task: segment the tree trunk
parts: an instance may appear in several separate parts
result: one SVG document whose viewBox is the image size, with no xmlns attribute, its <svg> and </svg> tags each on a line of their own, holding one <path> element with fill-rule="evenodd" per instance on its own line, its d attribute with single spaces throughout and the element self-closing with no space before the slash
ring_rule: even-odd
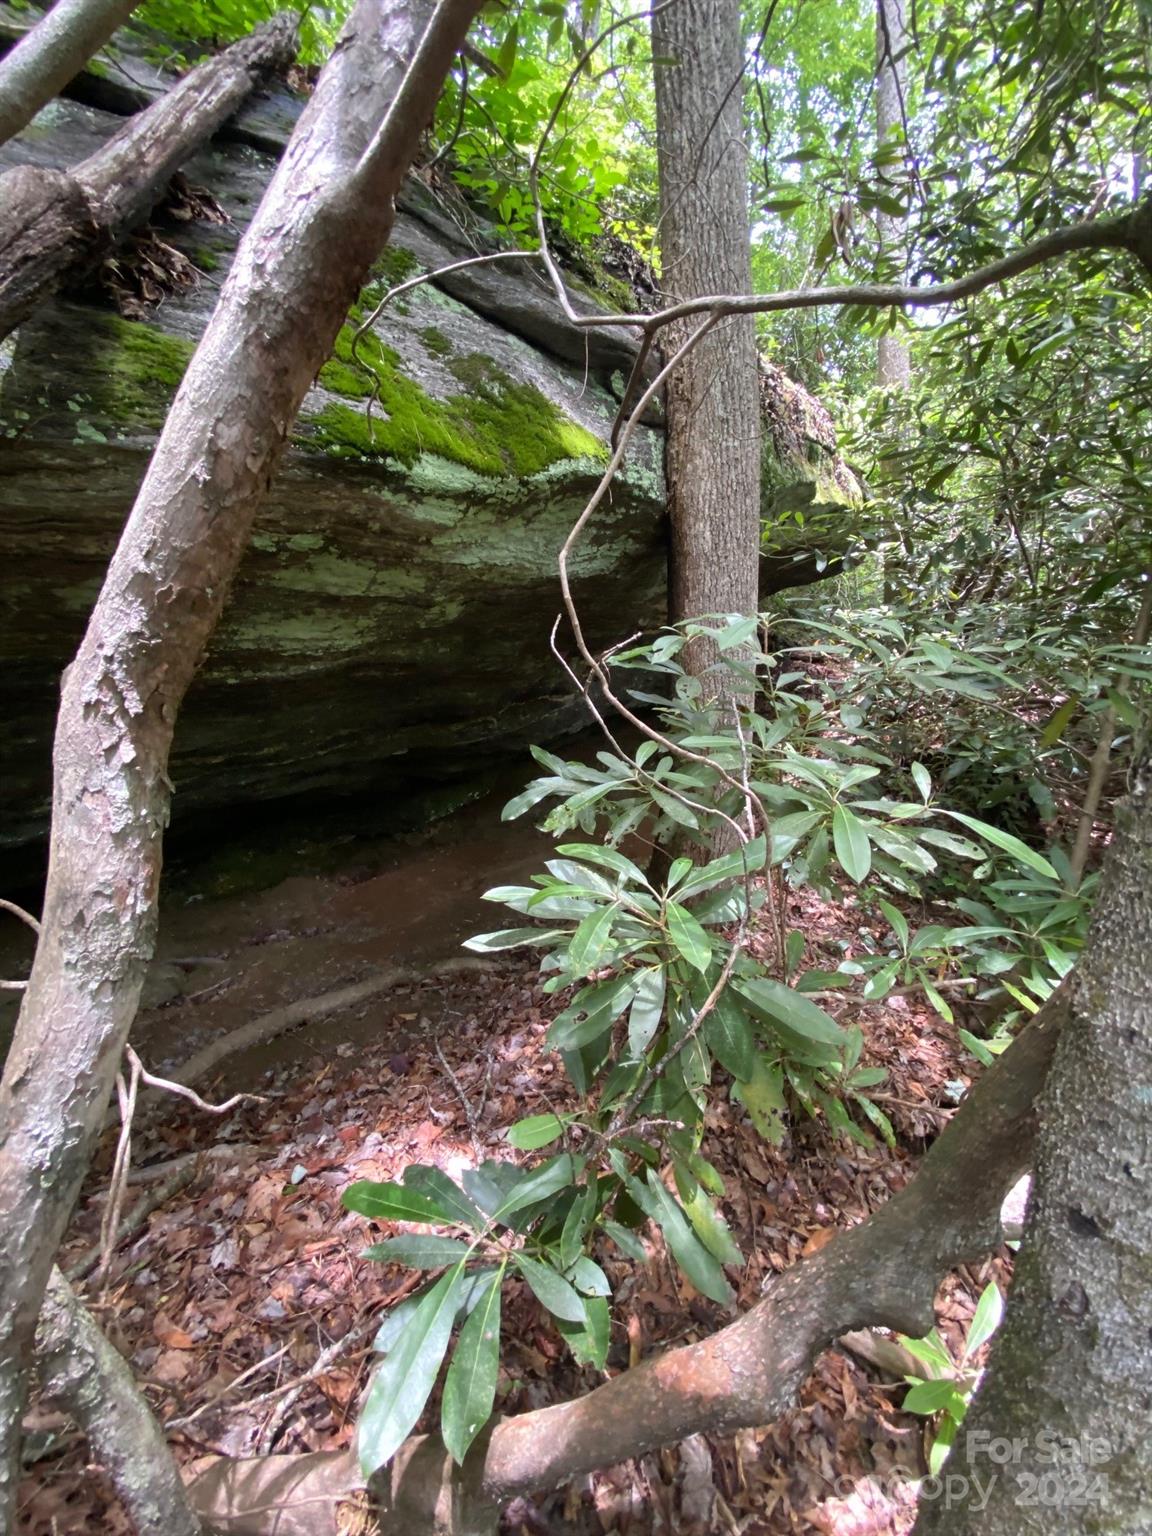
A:
<svg viewBox="0 0 1152 1536">
<path fill-rule="evenodd" d="M 20 131 L 73 78 L 133 12 L 139 0 L 58 0 L 39 22 L 0 62 L 0 145 Z"/>
<path fill-rule="evenodd" d="M 67 173 L 23 165 L 0 176 L 0 340 L 10 333 L 37 303 L 57 288 L 69 270 L 111 244 L 148 212 L 177 168 L 232 115 L 263 76 L 291 62 L 295 51 L 295 20 L 286 16 L 277 18 L 198 67 L 149 108 L 133 118 L 97 153 Z"/>
<path fill-rule="evenodd" d="M 750 293 L 751 283 L 746 158 L 742 140 L 743 44 L 739 0 L 679 0 L 652 15 L 661 213 L 660 240 L 663 291 L 673 300 L 714 293 Z M 670 617 L 675 622 L 712 614 L 758 612 L 760 524 L 760 417 L 754 317 L 725 318 L 685 361 L 666 386 L 668 507 L 671 522 Z M 697 643 L 687 651 L 689 669 L 701 676 L 716 662 L 715 648 Z M 697 321 L 669 325 L 663 344 L 669 356 L 682 344 Z M 721 693 L 734 692 L 734 682 L 721 680 Z"/>
<path fill-rule="evenodd" d="M 35 1324 L 52 1262 L 98 1133 L 154 943 L 162 839 L 171 789 L 166 768 L 177 712 L 216 623 L 252 524 L 302 401 L 392 224 L 394 198 L 454 54 L 476 9 L 476 0 L 441 0 L 428 24 L 425 0 L 359 0 L 234 260 L 220 302 L 181 385 L 75 660 L 65 675 L 54 756 L 53 826 L 41 938 L 0 1090 L 0 1219 L 6 1238 L 0 1262 L 0 1530 L 9 1524 L 17 1468 L 20 1413 Z"/>
<path fill-rule="evenodd" d="M 908 44 L 903 0 L 876 0 L 876 76 L 875 93 L 877 149 L 894 139 L 904 143 L 906 128 L 907 76 L 905 54 Z M 877 383 L 881 386 L 904 389 L 910 383 L 910 355 L 904 342 L 895 332 L 880 336 L 877 357 Z M 905 221 L 901 217 L 879 210 L 876 214 L 876 225 L 884 251 L 898 256 L 898 280 L 903 280 L 905 273 Z M 887 180 L 882 169 L 881 181 Z"/>
<path fill-rule="evenodd" d="M 1109 703 L 1102 715 L 1096 747 L 1091 762 L 1073 848 L 1069 862 L 1068 890 L 1075 891 L 1080 886 L 1088 861 L 1096 819 L 1111 765 L 1113 741 L 1116 733 L 1117 715 L 1115 707 Z M 1152 622 L 1152 571 L 1146 574 L 1145 590 L 1130 644 L 1141 647 L 1147 642 Z M 1117 690 L 1123 697 L 1129 693 L 1129 679 L 1123 676 L 1117 684 Z"/>
<path fill-rule="evenodd" d="M 167 1536 L 201 1536 L 202 1527 L 187 1501 L 184 1485 L 160 1427 L 135 1383 L 129 1365 L 104 1336 L 63 1275 L 54 1269 L 50 1278 L 36 1333 L 36 1371 L 44 1401 L 69 1413 L 88 1438 L 92 1452 L 106 1470 L 127 1513 L 142 1536 L 157 1532 Z"/>
<path fill-rule="evenodd" d="M 926 1504 L 916 1536 L 966 1536 L 972 1532 L 1128 1534 L 1152 1530 L 1152 1155 L 1149 1142 L 1149 1098 L 1152 1085 L 1152 981 L 1147 960 L 1152 943 L 1152 782 L 1147 758 L 1134 769 L 1131 799 L 1121 805 L 1096 918 L 1070 988 L 1070 1010 L 1041 1099 L 1036 1166 L 1025 1233 L 1005 1320 L 992 1346 L 989 1369 L 942 1475 L 954 1494 Z"/>
</svg>

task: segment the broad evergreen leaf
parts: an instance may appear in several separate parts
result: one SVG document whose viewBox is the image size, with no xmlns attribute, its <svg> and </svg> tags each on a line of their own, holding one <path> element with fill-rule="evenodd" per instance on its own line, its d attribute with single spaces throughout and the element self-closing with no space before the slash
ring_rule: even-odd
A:
<svg viewBox="0 0 1152 1536">
<path fill-rule="evenodd" d="M 702 972 L 706 970 L 712 958 L 712 945 L 709 936 L 694 916 L 685 908 L 673 901 L 665 903 L 669 936 L 677 951 L 686 962 L 695 969 Z"/>
<path fill-rule="evenodd" d="M 738 978 L 731 984 L 761 1015 L 814 1042 L 843 1049 L 848 1039 L 846 1032 L 829 1014 L 802 994 L 770 977 Z"/>
<path fill-rule="evenodd" d="M 682 902 L 732 880 L 742 880 L 746 871 L 754 873 L 764 867 L 766 845 L 764 836 L 760 835 L 741 849 L 717 858 L 684 879 L 678 889 L 678 899 Z"/>
<path fill-rule="evenodd" d="M 516 1123 L 507 1131 L 509 1143 L 519 1150 L 536 1150 L 550 1144 L 564 1134 L 566 1127 L 574 1118 L 572 1114 L 559 1115 L 555 1111 L 524 1118 Z"/>
<path fill-rule="evenodd" d="M 483 1214 L 466 1193 L 440 1168 L 430 1165 L 413 1164 L 404 1171 L 403 1182 L 405 1188 L 414 1189 L 432 1200 L 444 1215 L 442 1219 L 454 1221 L 480 1232 L 484 1224 Z"/>
<path fill-rule="evenodd" d="M 648 886 L 648 882 L 643 872 L 635 863 L 613 848 L 592 844 L 565 844 L 558 847 L 558 852 L 573 859 L 601 865 L 623 876 L 628 880 L 640 886 Z"/>
<path fill-rule="evenodd" d="M 578 1323 L 557 1319 L 556 1326 L 568 1345 L 577 1363 L 602 1371 L 606 1362 L 610 1339 L 610 1305 L 604 1297 L 592 1296 L 584 1299 L 585 1316 L 583 1322 Z"/>
<path fill-rule="evenodd" d="M 861 883 L 867 876 L 871 868 L 871 846 L 865 823 L 843 804 L 837 804 L 834 811 L 832 827 L 833 843 L 837 858 L 843 869 L 856 884 Z"/>
<path fill-rule="evenodd" d="M 582 919 L 568 946 L 567 963 L 572 975 L 586 976 L 597 969 L 612 945 L 613 926 L 620 908 L 614 902 L 597 910 Z"/>
<path fill-rule="evenodd" d="M 663 1015 L 666 987 L 666 974 L 662 965 L 644 968 L 638 975 L 628 1023 L 628 1038 L 630 1051 L 634 1057 L 641 1057 L 647 1049 L 659 1028 Z"/>
<path fill-rule="evenodd" d="M 583 1159 L 574 1159 L 569 1153 L 562 1153 L 537 1168 L 526 1173 L 518 1169 L 520 1176 L 494 1212 L 493 1219 L 506 1220 L 509 1216 L 553 1195 L 573 1184 L 583 1168 Z"/>
<path fill-rule="evenodd" d="M 442 1436 L 449 1453 L 458 1464 L 463 1462 L 469 1448 L 490 1417 L 494 1403 L 499 1369 L 502 1280 L 504 1272 L 503 1266 L 494 1274 L 462 1328 L 445 1381 L 441 1416 Z"/>
<path fill-rule="evenodd" d="M 376 1366 L 360 1416 L 357 1433 L 357 1450 L 361 1472 L 368 1479 L 395 1454 L 416 1424 L 432 1390 L 447 1348 L 457 1313 L 459 1294 L 464 1272 L 461 1263 L 444 1275 L 420 1299 L 420 1303 L 407 1320 L 405 1330 L 387 1356 Z"/>
<path fill-rule="evenodd" d="M 961 812 L 941 808 L 941 812 L 964 825 L 990 843 L 1006 852 L 1028 867 L 1056 881 L 1061 877 L 1050 862 L 1011 834 Z"/>
<path fill-rule="evenodd" d="M 491 953 L 530 945 L 541 948 L 557 939 L 568 937 L 567 930 L 525 927 L 521 928 L 500 930 L 474 936 L 465 941 L 462 947 L 478 953 Z"/>
<path fill-rule="evenodd" d="M 390 1182 L 360 1181 L 349 1186 L 342 1195 L 342 1204 L 348 1209 L 371 1219 L 405 1222 L 439 1223 L 456 1220 L 455 1215 L 429 1194 L 413 1187 Z"/>
<path fill-rule="evenodd" d="M 377 1354 L 388 1354 L 406 1332 L 410 1320 L 424 1299 L 424 1292 L 405 1298 L 390 1308 L 381 1322 L 373 1341 L 372 1348 Z M 490 1268 L 466 1272 L 457 1293 L 457 1320 L 468 1315 L 496 1271 Z"/>
<path fill-rule="evenodd" d="M 702 1030 L 708 1045 L 722 1065 L 739 1081 L 746 1081 L 751 1076 L 756 1058 L 756 1047 L 752 1028 L 745 1009 L 730 987 L 725 987 L 710 1014 L 705 1017 Z"/>
<path fill-rule="evenodd" d="M 431 1234 L 401 1234 L 393 1238 L 372 1245 L 363 1252 L 363 1258 L 379 1262 L 403 1264 L 420 1269 L 434 1269 L 458 1262 L 468 1257 L 469 1251 L 468 1245 L 458 1240 Z"/>
<path fill-rule="evenodd" d="M 512 1260 L 541 1304 L 555 1317 L 580 1324 L 584 1324 L 586 1316 L 584 1301 L 572 1285 L 561 1275 L 547 1264 L 531 1258 L 522 1252 L 513 1253 Z"/>
</svg>

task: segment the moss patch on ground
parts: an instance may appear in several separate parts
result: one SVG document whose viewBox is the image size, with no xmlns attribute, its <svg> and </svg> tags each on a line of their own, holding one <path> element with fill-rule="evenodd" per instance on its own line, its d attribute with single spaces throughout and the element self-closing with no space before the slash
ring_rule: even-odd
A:
<svg viewBox="0 0 1152 1536">
<path fill-rule="evenodd" d="M 523 477 L 540 472 L 560 460 L 591 457 L 602 461 L 608 452 L 603 441 L 571 419 L 535 387 L 515 382 L 490 360 L 476 353 L 451 360 L 447 366 L 464 390 L 440 400 L 428 394 L 403 369 L 399 355 L 367 331 L 352 348 L 358 321 L 355 315 L 340 331 L 332 359 L 321 371 L 318 382 L 334 393 L 365 403 L 361 407 L 332 402 L 310 423 L 312 441 L 334 456 L 395 459 L 410 466 L 423 455 L 433 455 L 486 475 Z"/>
</svg>

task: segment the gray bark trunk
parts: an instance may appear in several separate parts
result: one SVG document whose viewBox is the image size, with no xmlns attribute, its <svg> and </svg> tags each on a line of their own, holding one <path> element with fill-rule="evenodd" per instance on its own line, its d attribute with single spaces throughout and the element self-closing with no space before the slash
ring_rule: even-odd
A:
<svg viewBox="0 0 1152 1536">
<path fill-rule="evenodd" d="M 273 20 L 219 55 L 204 62 L 151 107 L 130 120 L 103 149 L 67 173 L 23 165 L 0 177 L 0 340 L 11 332 L 35 305 L 57 288 L 69 271 L 108 246 L 143 217 L 162 193 L 173 172 L 234 113 L 257 83 L 273 69 L 290 64 L 295 50 L 295 19 L 284 16 Z"/>
<path fill-rule="evenodd" d="M 0 63 L 0 145 L 20 131 L 81 69 L 133 12 L 140 0 L 59 0 Z"/>
<path fill-rule="evenodd" d="M 678 0 L 652 16 L 661 212 L 660 237 L 663 289 L 670 299 L 751 291 L 750 250 L 746 157 L 742 140 L 743 48 L 739 0 Z M 760 493 L 760 418 L 754 317 L 726 318 L 687 358 L 666 386 L 668 507 L 671 522 L 670 615 L 674 622 L 709 614 L 756 613 L 759 597 Z M 670 325 L 663 343 L 669 356 L 684 341 L 696 322 Z M 689 666 L 700 674 L 716 659 L 710 648 L 698 646 L 689 655 Z"/>
<path fill-rule="evenodd" d="M 36 1372 L 44 1401 L 69 1413 L 87 1437 L 94 1456 L 106 1470 L 129 1517 L 142 1536 L 162 1532 L 164 1536 L 201 1536 L 202 1525 L 190 1508 L 179 1471 L 157 1422 L 135 1383 L 129 1365 L 105 1337 L 62 1274 L 52 1270 L 36 1333 Z"/>
<path fill-rule="evenodd" d="M 988 1371 L 944 1471 L 954 1493 L 928 1503 L 916 1528 L 918 1536 L 967 1536 L 975 1532 L 1128 1534 L 1152 1530 L 1152 1158 L 1149 1141 L 1148 1101 L 1152 1076 L 1152 981 L 1147 960 L 1152 937 L 1152 789 L 1147 758 L 1133 772 L 1133 793 L 1120 809 L 1097 915 L 1070 990 L 1070 1019 L 1061 1036 L 1040 1104 L 1040 1128 L 1031 1202 L 1006 1319 L 993 1344 Z"/>
<path fill-rule="evenodd" d="M 177 711 L 219 616 L 230 581 L 301 402 L 391 226 L 394 198 L 449 65 L 476 9 L 476 0 L 441 0 L 428 26 L 425 0 L 360 0 L 303 116 L 234 262 L 213 317 L 181 385 L 78 652 L 65 677 L 56 737 L 52 840 L 42 934 L 0 1090 L 0 1228 L 0 1530 L 10 1523 L 27 1363 L 48 1274 L 100 1127 L 154 944 L 162 836 L 170 798 L 167 762 Z"/>
<path fill-rule="evenodd" d="M 904 0 L 876 0 L 876 132 L 878 148 L 895 135 L 904 136 L 907 93 L 907 73 L 904 55 L 908 45 L 904 6 Z M 877 358 L 877 383 L 883 386 L 905 389 L 910 381 L 910 357 L 908 348 L 897 334 L 886 334 L 879 339 Z M 899 281 L 905 276 L 905 220 L 879 210 L 876 215 L 877 227 L 885 252 L 899 254 Z"/>
</svg>

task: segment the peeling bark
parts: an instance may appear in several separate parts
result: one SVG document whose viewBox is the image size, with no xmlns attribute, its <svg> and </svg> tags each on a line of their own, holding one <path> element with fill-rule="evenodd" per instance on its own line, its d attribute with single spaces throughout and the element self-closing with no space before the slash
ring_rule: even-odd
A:
<svg viewBox="0 0 1152 1536">
<path fill-rule="evenodd" d="M 129 120 L 105 147 L 67 173 L 21 165 L 0 178 L 0 339 L 9 334 L 29 312 L 60 285 L 67 273 L 110 245 L 149 212 L 177 168 L 235 112 L 254 87 L 269 73 L 290 63 L 295 55 L 295 18 L 281 15 L 215 57 L 205 61 L 144 112 Z"/>
<path fill-rule="evenodd" d="M 1152 1153 L 1149 1141 L 1149 1099 L 1152 1082 L 1152 983 L 1147 962 L 1152 936 L 1152 788 L 1147 758 L 1134 772 L 1132 798 L 1120 807 L 1099 904 L 1086 947 L 1070 987 L 1070 1011 L 1042 1097 L 1032 1196 L 1005 1321 L 993 1343 L 988 1371 L 944 1470 L 954 1494 L 925 1503 L 917 1536 L 968 1536 L 977 1532 L 1126 1534 L 1152 1530 Z"/>
<path fill-rule="evenodd" d="M 443 79 L 476 8 L 476 0 L 442 0 L 431 17 L 425 0 L 359 0 L 233 264 L 214 316 L 186 373 L 75 660 L 65 675 L 54 753 L 53 828 L 42 934 L 0 1090 L 0 1221 L 6 1236 L 0 1267 L 0 1529 L 10 1524 L 27 1364 L 50 1266 L 88 1164 L 154 945 L 162 835 L 171 789 L 166 768 L 177 712 L 218 618 L 257 510 L 280 457 L 297 410 L 391 227 L 395 195 Z"/>
<path fill-rule="evenodd" d="M 189 1505 L 181 1477 L 160 1428 L 136 1386 L 130 1367 L 106 1338 L 60 1271 L 52 1270 L 36 1334 L 36 1369 L 43 1400 L 69 1413 L 88 1438 L 93 1453 L 106 1470 L 137 1531 L 172 1536 L 202 1536 L 202 1526 Z"/>
<path fill-rule="evenodd" d="M 0 63 L 0 144 L 5 142 L 25 126 L 97 52 L 135 9 L 140 0 L 58 0 Z"/>
</svg>

